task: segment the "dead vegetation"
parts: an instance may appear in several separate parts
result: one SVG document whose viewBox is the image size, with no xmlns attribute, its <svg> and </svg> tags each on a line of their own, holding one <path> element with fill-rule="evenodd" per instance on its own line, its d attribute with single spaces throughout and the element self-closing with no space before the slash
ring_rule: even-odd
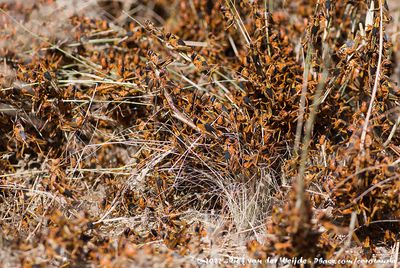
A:
<svg viewBox="0 0 400 268">
<path fill-rule="evenodd" d="M 331 259 L 394 258 L 398 256 L 400 223 L 400 121 L 398 76 L 399 40 L 399 10 L 395 2 L 377 1 L 213 1 L 199 0 L 177 1 L 37 1 L 2 1 L 0 5 L 0 75 L 1 79 L 0 100 L 0 262 L 3 267 L 95 266 L 110 267 L 121 266 L 156 267 L 197 266 L 198 260 L 247 256 L 261 260 L 276 256 Z"/>
</svg>

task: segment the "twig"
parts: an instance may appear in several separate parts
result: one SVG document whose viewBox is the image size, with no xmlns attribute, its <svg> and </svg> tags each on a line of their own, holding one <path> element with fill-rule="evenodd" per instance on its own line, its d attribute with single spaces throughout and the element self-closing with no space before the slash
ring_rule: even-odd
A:
<svg viewBox="0 0 400 268">
<path fill-rule="evenodd" d="M 387 179 L 379 182 L 380 183 L 375 184 L 369 188 L 356 198 L 349 204 L 344 207 L 344 209 L 351 207 L 351 205 L 355 204 L 360 200 L 366 195 L 376 188 L 377 188 L 382 185 L 395 179 L 399 177 L 395 176 Z"/>
<path fill-rule="evenodd" d="M 344 246 L 342 247 L 335 258 L 335 260 L 338 260 L 345 250 L 350 247 L 351 243 L 351 241 L 353 234 L 355 230 L 356 217 L 356 213 L 354 211 L 351 216 L 351 218 L 349 228 L 349 233 L 347 237 L 347 239 Z"/>
<path fill-rule="evenodd" d="M 206 42 L 194 41 L 184 40 L 184 42 L 186 46 L 197 47 L 207 47 L 208 45 L 208 43 Z"/>
<path fill-rule="evenodd" d="M 397 268 L 398 263 L 399 255 L 400 242 L 398 240 L 396 244 L 395 257 L 394 264 L 394 268 Z"/>
<path fill-rule="evenodd" d="M 319 105 L 321 102 L 321 96 L 329 74 L 328 68 L 330 63 L 328 55 L 328 49 L 325 45 L 324 47 L 322 59 L 324 65 L 324 69 L 321 80 L 318 84 L 317 89 L 315 93 L 313 103 L 310 108 L 310 112 L 309 117 L 306 123 L 305 130 L 305 135 L 302 148 L 299 172 L 297 179 L 297 187 L 296 192 L 297 196 L 296 203 L 296 208 L 300 209 L 301 212 L 304 208 L 304 178 L 306 167 L 306 162 L 308 154 L 308 148 L 311 138 L 311 134 L 314 124 Z M 299 131 L 299 135 L 296 131 L 296 139 L 300 142 L 301 131 L 302 125 L 302 121 L 298 129 Z M 305 92 L 307 88 L 307 75 L 304 82 L 305 84 Z M 304 112 L 304 106 L 301 110 L 302 111 L 301 120 L 303 120 Z M 302 92 L 302 98 L 305 97 L 305 93 Z M 308 54 L 311 54 L 309 50 Z M 309 73 L 306 70 L 305 73 Z M 304 99 L 302 104 L 304 105 Z M 309 56 L 307 54 L 307 59 Z"/>
<path fill-rule="evenodd" d="M 235 17 L 235 21 L 245 40 L 248 45 L 250 46 L 252 43 L 251 39 L 240 16 L 240 15 L 237 10 L 234 3 L 230 0 L 228 2 L 228 0 L 226 1 L 230 9 L 233 16 Z"/>
<path fill-rule="evenodd" d="M 268 55 L 271 56 L 271 49 L 269 39 L 269 34 L 268 27 L 269 29 L 268 16 L 268 11 L 269 13 L 267 6 L 267 0 L 264 0 L 264 10 L 265 8 L 264 14 L 265 18 L 264 19 L 265 25 L 266 37 L 267 47 Z"/>
<path fill-rule="evenodd" d="M 360 143 L 360 149 L 362 154 L 366 154 L 364 148 L 369 120 L 371 116 L 374 101 L 377 91 L 379 83 L 381 65 L 382 61 L 383 47 L 383 11 L 382 2 L 381 0 L 379 1 L 380 17 L 380 27 L 379 48 L 379 54 L 377 67 L 374 85 L 368 110 L 362 132 Z"/>
<path fill-rule="evenodd" d="M 300 100 L 299 113 L 297 120 L 296 132 L 294 148 L 294 154 L 298 156 L 298 152 L 300 144 L 302 132 L 303 125 L 303 121 L 305 109 L 305 103 L 307 91 L 308 83 L 308 77 L 310 68 L 311 54 L 311 45 L 310 45 L 307 51 L 303 76 L 303 83 Z"/>
<path fill-rule="evenodd" d="M 164 95 L 169 105 L 173 112 L 173 117 L 174 117 L 190 127 L 196 131 L 200 133 L 203 133 L 203 131 L 192 122 L 183 114 L 176 108 L 173 102 L 172 98 L 167 91 L 168 90 L 164 90 Z"/>
<path fill-rule="evenodd" d="M 400 122 L 400 115 L 399 113 L 397 120 L 394 125 L 390 133 L 388 138 L 387 139 L 384 143 L 383 146 L 386 147 L 388 146 L 396 131 L 398 126 L 399 126 Z"/>
</svg>

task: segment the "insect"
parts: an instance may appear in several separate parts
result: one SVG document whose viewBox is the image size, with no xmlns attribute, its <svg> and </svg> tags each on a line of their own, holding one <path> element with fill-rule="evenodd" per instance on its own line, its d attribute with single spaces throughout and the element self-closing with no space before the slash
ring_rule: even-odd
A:
<svg viewBox="0 0 400 268">
<path fill-rule="evenodd" d="M 225 19 L 225 21 L 227 25 L 225 28 L 225 30 L 228 30 L 231 26 L 235 24 L 234 16 L 233 15 L 227 7 L 223 6 L 221 6 L 221 11 Z"/>
<path fill-rule="evenodd" d="M 185 51 L 185 52 L 193 50 L 188 46 L 186 45 L 184 41 L 177 36 L 171 33 L 167 33 L 165 36 L 165 42 L 167 43 L 167 47 L 174 50 L 181 51 Z"/>
<path fill-rule="evenodd" d="M 54 79 L 53 78 L 50 72 L 49 71 L 45 71 L 43 74 L 44 79 L 48 82 L 50 83 L 50 84 L 57 94 L 61 94 L 62 92 L 62 91 L 58 85 L 56 84 L 56 80 Z"/>
<path fill-rule="evenodd" d="M 203 72 L 205 72 L 209 70 L 209 66 L 206 61 L 204 57 L 195 52 L 193 52 L 190 57 L 192 61 L 192 62 L 198 71 Z"/>
</svg>

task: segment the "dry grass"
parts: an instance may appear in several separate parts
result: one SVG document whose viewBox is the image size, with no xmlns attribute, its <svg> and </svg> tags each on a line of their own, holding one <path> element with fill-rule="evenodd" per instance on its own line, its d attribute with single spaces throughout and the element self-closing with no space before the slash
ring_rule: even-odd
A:
<svg viewBox="0 0 400 268">
<path fill-rule="evenodd" d="M 142 267 L 213 266 L 203 260 L 255 259 L 264 261 L 277 256 L 333 260 L 371 259 L 374 254 L 381 260 L 393 259 L 397 264 L 399 252 L 400 200 L 399 88 L 394 82 L 399 79 L 400 10 L 396 1 L 389 1 L 390 13 L 382 1 L 375 1 L 375 6 L 359 1 L 252 1 L 39 1 L 0 1 L 0 136 L 0 266 L 5 267 L 75 267 Z"/>
</svg>

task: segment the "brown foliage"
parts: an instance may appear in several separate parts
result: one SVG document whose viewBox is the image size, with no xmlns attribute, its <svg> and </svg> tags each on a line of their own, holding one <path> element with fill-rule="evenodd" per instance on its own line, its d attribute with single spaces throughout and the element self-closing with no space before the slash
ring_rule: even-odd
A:
<svg viewBox="0 0 400 268">
<path fill-rule="evenodd" d="M 365 249 L 359 255 L 365 257 L 375 253 L 380 242 L 390 246 L 399 240 L 400 202 L 399 161 L 400 152 L 398 123 L 400 88 L 391 80 L 394 70 L 392 39 L 385 35 L 380 51 L 380 8 L 376 0 L 374 10 L 364 1 L 280 1 L 271 9 L 261 1 L 193 1 L 106 1 L 91 7 L 97 15 L 90 15 L 72 9 L 60 14 L 60 1 L 7 2 L 1 4 L 0 84 L 0 183 L 1 247 L 9 248 L 19 256 L 17 262 L 28 267 L 35 264 L 59 266 L 98 265 L 108 267 L 131 265 L 195 265 L 194 259 L 212 256 L 212 235 L 218 241 L 225 239 L 232 230 L 245 234 L 248 253 L 255 258 L 264 259 L 271 256 L 334 258 L 343 246 L 340 235 L 349 234 L 350 214 L 357 215 L 352 246 Z M 233 201 L 243 193 L 248 194 L 248 201 L 265 193 L 264 204 L 256 204 L 257 212 L 254 222 L 237 220 L 232 208 L 242 208 Z M 227 222 L 219 229 L 207 228 L 204 219 L 190 219 L 194 211 L 212 216 L 229 215 Z M 378 88 L 363 145 L 361 139 L 378 67 L 380 72 Z M 304 179 L 299 171 L 302 159 L 294 148 L 297 138 L 308 149 Z M 257 235 L 255 224 L 261 224 L 269 235 L 257 241 L 238 225 L 248 226 Z M 297 131 L 298 121 L 312 118 L 314 110 L 316 118 L 310 132 L 303 126 Z M 383 5 L 382 31 L 386 33 L 391 19 L 387 6 Z M 49 18 L 60 17 L 60 24 L 37 20 L 38 14 L 49 14 Z M 295 187 L 296 180 L 304 180 L 305 189 Z M 235 251 L 228 248 L 224 253 L 234 257 Z M 304 191 L 304 200 L 298 200 L 298 191 Z M 298 116 L 304 107 L 304 117 Z"/>
</svg>

